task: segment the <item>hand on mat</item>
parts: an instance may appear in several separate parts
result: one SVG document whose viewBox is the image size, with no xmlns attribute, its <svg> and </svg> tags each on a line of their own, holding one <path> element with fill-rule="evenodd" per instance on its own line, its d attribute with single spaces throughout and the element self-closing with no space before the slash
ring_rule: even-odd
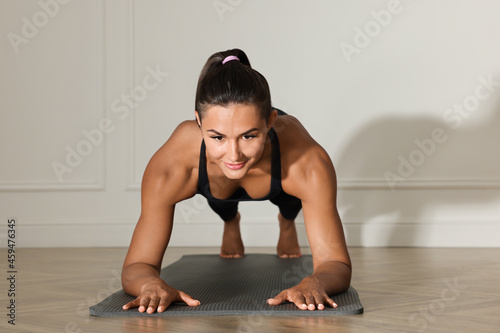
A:
<svg viewBox="0 0 500 333">
<path fill-rule="evenodd" d="M 169 286 L 162 280 L 145 284 L 141 289 L 141 294 L 134 300 L 124 305 L 122 309 L 127 310 L 131 308 L 139 307 L 138 311 L 142 313 L 146 311 L 150 314 L 156 310 L 159 313 L 164 311 L 174 302 L 184 302 L 190 306 L 197 306 L 201 303 L 197 300 L 195 300 L 190 296 Z"/>
<path fill-rule="evenodd" d="M 300 284 L 294 287 L 284 290 L 273 298 L 267 300 L 267 303 L 271 305 L 278 305 L 286 301 L 294 303 L 300 310 L 316 310 L 314 309 L 323 310 L 326 304 L 334 308 L 338 305 L 330 298 L 329 298 L 325 291 L 321 286 L 319 281 L 310 275 L 309 277 L 304 278 Z"/>
</svg>

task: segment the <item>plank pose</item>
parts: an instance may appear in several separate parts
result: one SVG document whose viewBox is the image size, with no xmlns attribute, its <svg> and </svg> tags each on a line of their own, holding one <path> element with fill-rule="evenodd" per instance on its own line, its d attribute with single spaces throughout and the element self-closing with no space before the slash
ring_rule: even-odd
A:
<svg viewBox="0 0 500 333">
<path fill-rule="evenodd" d="M 125 292 L 138 298 L 124 305 L 124 309 L 139 307 L 140 312 L 164 312 L 172 302 L 184 302 L 190 306 L 198 306 L 200 302 L 167 284 L 159 277 L 162 259 L 171 235 L 175 204 L 199 193 L 206 197 L 210 206 L 225 222 L 220 256 L 226 258 L 240 258 L 245 254 L 239 226 L 238 202 L 244 200 L 269 200 L 279 207 L 278 217 L 280 229 L 277 251 L 278 256 L 285 258 L 301 256 L 294 219 L 302 208 L 313 260 L 313 274 L 305 278 L 296 286 L 285 290 L 267 301 L 272 306 L 288 301 L 303 310 L 321 310 L 328 306 L 338 306 L 327 296 L 348 290 L 351 277 L 351 264 L 336 203 L 337 184 L 334 167 L 327 153 L 309 134 L 296 118 L 272 107 L 268 83 L 260 73 L 252 69 L 245 53 L 237 49 L 212 54 L 202 70 L 197 87 L 195 109 L 195 120 L 185 121 L 178 126 L 167 141 L 152 157 L 144 173 L 141 198 L 142 210 L 123 266 L 122 283 Z"/>
</svg>

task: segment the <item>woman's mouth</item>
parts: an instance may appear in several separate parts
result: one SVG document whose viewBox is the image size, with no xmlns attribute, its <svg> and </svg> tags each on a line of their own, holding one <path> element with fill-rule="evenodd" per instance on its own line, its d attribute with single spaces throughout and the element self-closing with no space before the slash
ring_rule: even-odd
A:
<svg viewBox="0 0 500 333">
<path fill-rule="evenodd" d="M 223 163 L 227 166 L 226 167 L 232 170 L 237 170 L 243 168 L 246 163 L 225 163 L 225 162 Z"/>
</svg>

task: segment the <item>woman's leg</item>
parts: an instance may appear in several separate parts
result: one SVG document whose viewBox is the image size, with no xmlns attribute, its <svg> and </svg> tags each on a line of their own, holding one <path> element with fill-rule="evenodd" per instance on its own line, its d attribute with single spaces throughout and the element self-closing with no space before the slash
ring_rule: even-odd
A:
<svg viewBox="0 0 500 333">
<path fill-rule="evenodd" d="M 239 258 L 243 257 L 244 253 L 244 247 L 241 236 L 239 222 L 240 224 L 240 215 L 241 214 L 237 213 L 236 217 L 229 221 L 224 221 L 224 229 L 222 242 L 220 256 L 223 258 Z"/>
<path fill-rule="evenodd" d="M 239 224 L 240 220 L 240 215 L 238 211 L 238 202 L 218 202 L 208 201 L 209 205 L 221 218 L 224 222 L 224 229 L 220 255 L 223 258 L 241 258 L 244 254 L 244 247 L 241 236 Z"/>
<path fill-rule="evenodd" d="M 296 229 L 294 220 L 289 220 L 284 218 L 280 212 L 278 217 L 280 228 L 280 233 L 278 242 L 277 247 L 277 253 L 280 258 L 296 258 L 301 257 L 301 253 L 300 248 L 298 241 Z"/>
<path fill-rule="evenodd" d="M 280 232 L 277 248 L 277 253 L 280 258 L 296 258 L 301 256 L 300 247 L 298 243 L 298 239 L 294 220 L 300 211 L 302 207 L 300 199 L 289 195 L 283 192 L 271 200 L 271 201 L 279 207 L 280 212 L 278 216 Z"/>
</svg>

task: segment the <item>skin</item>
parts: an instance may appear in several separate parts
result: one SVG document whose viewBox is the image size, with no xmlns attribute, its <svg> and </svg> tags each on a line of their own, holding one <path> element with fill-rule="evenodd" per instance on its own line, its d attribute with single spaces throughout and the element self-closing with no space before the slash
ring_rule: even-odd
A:
<svg viewBox="0 0 500 333">
<path fill-rule="evenodd" d="M 301 199 L 306 230 L 313 259 L 313 274 L 305 278 L 296 286 L 285 290 L 267 301 L 269 305 L 277 305 L 289 300 L 302 310 L 322 310 L 327 306 L 336 307 L 335 302 L 327 295 L 343 292 L 350 286 L 351 264 L 339 215 L 336 206 L 337 185 L 334 167 L 326 151 L 316 143 L 297 119 L 289 115 L 277 117 L 275 110 L 268 120 L 263 119 L 255 106 L 244 104 L 233 104 L 228 106 L 212 106 L 207 109 L 202 120 L 196 112 L 196 121 L 186 121 L 180 124 L 165 144 L 157 151 L 148 164 L 143 179 L 141 197 L 142 210 L 122 269 L 122 284 L 126 293 L 137 296 L 135 300 L 124 305 L 124 309 L 139 307 L 140 312 L 164 312 L 172 302 L 184 302 L 190 306 L 198 306 L 200 302 L 168 285 L 160 277 L 161 264 L 172 230 L 175 204 L 195 195 L 197 191 L 199 152 L 201 141 L 205 139 L 207 160 L 207 172 L 213 197 L 222 199 L 230 197 L 239 186 L 243 187 L 251 198 L 263 197 L 269 192 L 271 179 L 271 145 L 267 133 L 272 126 L 276 131 L 280 142 L 282 175 L 282 187 L 285 192 Z M 243 256 L 244 251 L 239 228 L 239 213 L 234 220 L 225 222 L 221 256 L 236 258 Z M 278 255 L 285 257 L 300 257 L 294 221 L 286 220 L 279 214 L 280 238 L 278 245 Z"/>
</svg>

